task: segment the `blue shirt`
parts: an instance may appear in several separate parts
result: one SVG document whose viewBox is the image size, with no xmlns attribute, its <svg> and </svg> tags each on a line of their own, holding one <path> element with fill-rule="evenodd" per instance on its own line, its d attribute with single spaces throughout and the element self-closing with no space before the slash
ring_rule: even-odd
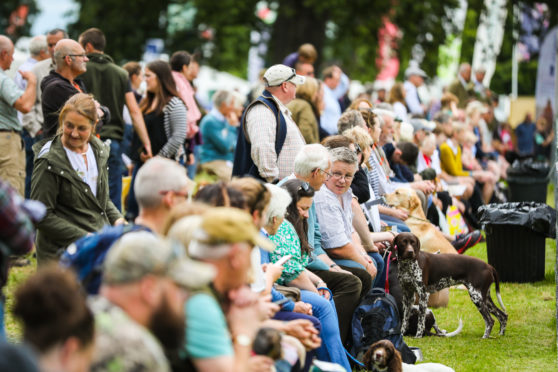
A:
<svg viewBox="0 0 558 372">
<path fill-rule="evenodd" d="M 237 128 L 230 125 L 222 114 L 214 107 L 202 120 L 200 124 L 201 132 L 203 143 L 201 146 L 200 163 L 205 163 L 216 160 L 233 161 L 237 138 Z"/>
<path fill-rule="evenodd" d="M 324 84 L 324 101 L 325 107 L 320 117 L 320 126 L 331 135 L 337 134 L 338 132 L 337 123 L 342 114 L 339 100 L 346 92 L 349 86 L 349 80 L 346 74 L 342 74 L 338 86 L 333 90 Z"/>
<path fill-rule="evenodd" d="M 518 151 L 520 155 L 526 155 L 534 153 L 534 137 L 536 129 L 536 125 L 533 123 L 523 122 L 515 128 L 515 131 L 517 139 L 517 143 Z"/>
</svg>

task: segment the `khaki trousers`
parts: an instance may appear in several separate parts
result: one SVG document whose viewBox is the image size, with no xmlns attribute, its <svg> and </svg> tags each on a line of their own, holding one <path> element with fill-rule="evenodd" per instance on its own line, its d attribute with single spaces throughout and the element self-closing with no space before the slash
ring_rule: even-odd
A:
<svg viewBox="0 0 558 372">
<path fill-rule="evenodd" d="M 25 190 L 25 166 L 26 162 L 25 157 L 25 150 L 22 138 L 20 134 L 16 132 L 0 132 L 0 178 L 4 181 L 8 182 L 12 187 L 18 191 L 21 196 L 24 196 Z"/>
</svg>

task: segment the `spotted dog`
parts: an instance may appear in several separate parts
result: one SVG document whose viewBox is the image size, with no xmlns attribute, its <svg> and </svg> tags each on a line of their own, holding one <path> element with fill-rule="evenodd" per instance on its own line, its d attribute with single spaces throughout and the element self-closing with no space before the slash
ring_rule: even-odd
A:
<svg viewBox="0 0 558 372">
<path fill-rule="evenodd" d="M 400 285 L 403 293 L 403 306 L 402 333 L 406 332 L 411 314 L 411 308 L 415 300 L 415 293 L 419 299 L 419 313 L 416 333 L 415 337 L 422 337 L 425 331 L 425 320 L 429 294 L 454 285 L 463 284 L 468 289 L 471 300 L 477 307 L 485 322 L 485 330 L 483 338 L 488 338 L 494 325 L 493 315 L 497 318 L 500 324 L 500 335 L 504 335 L 508 317 L 500 295 L 498 274 L 492 266 L 477 258 L 462 255 L 440 254 L 434 254 L 420 251 L 420 241 L 413 233 L 400 233 L 394 240 L 394 247 L 398 260 L 398 272 Z M 490 295 L 490 286 L 494 282 L 498 301 L 503 310 L 496 307 Z"/>
</svg>

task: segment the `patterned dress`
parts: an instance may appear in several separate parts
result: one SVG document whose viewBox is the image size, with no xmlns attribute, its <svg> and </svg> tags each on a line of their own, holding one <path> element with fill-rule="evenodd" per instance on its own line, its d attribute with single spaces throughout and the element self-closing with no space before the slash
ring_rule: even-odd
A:
<svg viewBox="0 0 558 372">
<path fill-rule="evenodd" d="M 276 234 L 269 237 L 276 245 L 276 249 L 270 253 L 270 259 L 273 263 L 277 261 L 282 257 L 286 255 L 292 255 L 292 258 L 283 265 L 284 269 L 281 276 L 277 281 L 278 284 L 285 285 L 298 277 L 308 264 L 309 258 L 308 254 L 301 252 L 300 240 L 294 227 L 289 221 L 285 220 L 280 226 Z"/>
</svg>

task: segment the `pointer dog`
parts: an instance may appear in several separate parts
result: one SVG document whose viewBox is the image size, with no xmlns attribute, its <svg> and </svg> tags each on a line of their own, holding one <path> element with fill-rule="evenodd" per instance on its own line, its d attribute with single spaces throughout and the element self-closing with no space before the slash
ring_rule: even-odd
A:
<svg viewBox="0 0 558 372">
<path fill-rule="evenodd" d="M 454 285 L 463 284 L 468 290 L 471 299 L 481 314 L 485 322 L 485 330 L 483 338 L 488 338 L 494 325 L 493 315 L 497 318 L 500 324 L 500 335 L 504 335 L 508 317 L 500 295 L 498 274 L 492 266 L 479 259 L 464 255 L 442 254 L 436 254 L 420 251 L 420 241 L 413 233 L 400 233 L 394 240 L 394 248 L 398 259 L 399 281 L 403 294 L 403 306 L 402 333 L 406 332 L 411 314 L 411 308 L 415 300 L 415 292 L 419 297 L 419 312 L 416 337 L 422 337 L 425 331 L 425 319 L 429 294 Z M 498 301 L 503 310 L 496 307 L 490 295 L 490 286 L 494 282 Z"/>
</svg>

